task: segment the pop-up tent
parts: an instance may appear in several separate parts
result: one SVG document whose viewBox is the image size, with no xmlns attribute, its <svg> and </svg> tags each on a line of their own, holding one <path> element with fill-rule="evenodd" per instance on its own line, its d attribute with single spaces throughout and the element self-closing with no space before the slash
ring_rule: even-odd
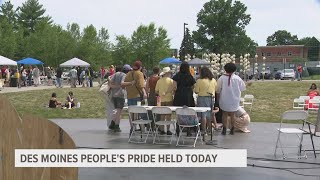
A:
<svg viewBox="0 0 320 180">
<path fill-rule="evenodd" d="M 194 59 L 193 59 L 187 63 L 190 65 L 195 66 L 207 65 L 210 65 L 210 62 L 207 61 L 202 59 L 196 58 Z"/>
<path fill-rule="evenodd" d="M 27 57 L 29 58 L 26 58 L 17 62 L 18 64 L 31 65 L 43 65 L 44 63 L 39 60 L 33 58 Z"/>
<path fill-rule="evenodd" d="M 6 65 L 13 66 L 17 66 L 17 62 L 3 56 L 0 56 L 0 65 Z"/>
<path fill-rule="evenodd" d="M 90 64 L 80 59 L 76 58 L 73 58 L 69 60 L 61 64 L 60 63 L 60 67 L 72 67 L 76 66 L 85 67 L 89 67 L 90 65 Z"/>
<path fill-rule="evenodd" d="M 182 62 L 177 59 L 173 58 L 166 58 L 162 60 L 161 59 L 160 64 L 179 64 Z"/>
</svg>

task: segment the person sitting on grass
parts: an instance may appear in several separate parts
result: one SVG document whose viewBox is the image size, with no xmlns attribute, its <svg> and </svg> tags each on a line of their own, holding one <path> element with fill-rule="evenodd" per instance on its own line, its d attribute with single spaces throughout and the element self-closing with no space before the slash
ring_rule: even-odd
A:
<svg viewBox="0 0 320 180">
<path fill-rule="evenodd" d="M 71 108 L 75 107 L 75 105 L 73 93 L 71 90 L 68 94 L 67 98 L 67 102 L 65 106 L 66 108 L 71 109 Z"/>
<path fill-rule="evenodd" d="M 56 97 L 57 99 L 57 97 L 56 93 L 52 93 L 52 95 L 49 101 L 49 108 L 56 108 L 57 106 L 61 106 L 61 102 L 57 101 Z"/>
<path fill-rule="evenodd" d="M 308 91 L 308 95 L 310 98 L 311 99 L 315 96 L 319 96 L 319 92 L 315 83 L 312 83 L 310 89 Z"/>
<path fill-rule="evenodd" d="M 312 83 L 311 86 L 308 91 L 308 94 L 307 95 L 311 98 L 309 99 L 313 99 L 315 96 L 319 96 L 319 92 L 317 88 L 317 85 L 314 83 Z M 309 103 L 309 100 L 306 100 L 306 104 L 309 104 L 305 107 L 306 111 L 308 108 L 317 108 L 317 105 L 312 103 Z"/>
</svg>

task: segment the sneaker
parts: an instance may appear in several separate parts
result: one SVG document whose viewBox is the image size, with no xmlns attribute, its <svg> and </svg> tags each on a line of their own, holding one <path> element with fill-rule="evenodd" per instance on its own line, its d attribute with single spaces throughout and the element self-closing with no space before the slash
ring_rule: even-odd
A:
<svg viewBox="0 0 320 180">
<path fill-rule="evenodd" d="M 167 135 L 172 135 L 172 132 L 171 131 L 167 131 Z"/>
<path fill-rule="evenodd" d="M 115 122 L 113 121 L 112 120 L 109 126 L 109 129 L 113 130 L 115 127 Z"/>
<path fill-rule="evenodd" d="M 234 128 L 233 126 L 230 130 L 230 135 L 234 135 Z"/>
<path fill-rule="evenodd" d="M 220 134 L 225 135 L 226 135 L 226 128 L 224 127 L 223 126 L 222 133 Z"/>
<path fill-rule="evenodd" d="M 116 132 L 121 132 L 121 130 L 119 126 L 120 125 L 115 125 L 113 131 Z"/>
</svg>

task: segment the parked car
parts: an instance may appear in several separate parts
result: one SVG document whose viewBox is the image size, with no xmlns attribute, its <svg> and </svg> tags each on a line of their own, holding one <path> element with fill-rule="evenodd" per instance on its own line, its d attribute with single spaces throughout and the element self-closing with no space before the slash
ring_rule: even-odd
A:
<svg viewBox="0 0 320 180">
<path fill-rule="evenodd" d="M 294 80 L 295 78 L 295 71 L 292 69 L 286 69 L 282 70 L 277 71 L 276 75 L 275 73 L 275 79 L 279 79 L 283 80 L 286 79 L 290 79 Z"/>
</svg>

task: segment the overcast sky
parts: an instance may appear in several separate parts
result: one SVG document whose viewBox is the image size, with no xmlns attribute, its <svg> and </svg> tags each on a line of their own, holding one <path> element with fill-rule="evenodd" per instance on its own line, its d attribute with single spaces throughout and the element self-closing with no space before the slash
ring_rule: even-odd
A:
<svg viewBox="0 0 320 180">
<path fill-rule="evenodd" d="M 197 26 L 196 22 L 197 14 L 203 6 L 208 0 L 38 0 L 43 4 L 46 9 L 48 14 L 53 18 L 54 22 L 66 28 L 67 22 L 77 22 L 82 28 L 88 25 L 93 24 L 96 28 L 105 27 L 109 30 L 112 42 L 114 39 L 115 35 L 122 35 L 130 36 L 135 29 L 141 24 L 148 24 L 153 21 L 157 26 L 162 26 L 168 31 L 168 35 L 171 40 L 171 48 L 179 48 L 183 37 L 183 22 L 187 23 L 190 30 L 196 30 Z M 252 19 L 250 23 L 246 28 L 248 36 L 249 36 L 260 45 L 265 45 L 267 37 L 278 30 L 286 30 L 296 35 L 300 38 L 307 36 L 315 36 L 320 38 L 320 0 L 241 0 L 248 8 L 248 13 L 251 14 Z M 26 0 L 11 0 L 15 7 L 19 6 Z M 0 0 L 1 3 L 8 0 Z"/>
</svg>

